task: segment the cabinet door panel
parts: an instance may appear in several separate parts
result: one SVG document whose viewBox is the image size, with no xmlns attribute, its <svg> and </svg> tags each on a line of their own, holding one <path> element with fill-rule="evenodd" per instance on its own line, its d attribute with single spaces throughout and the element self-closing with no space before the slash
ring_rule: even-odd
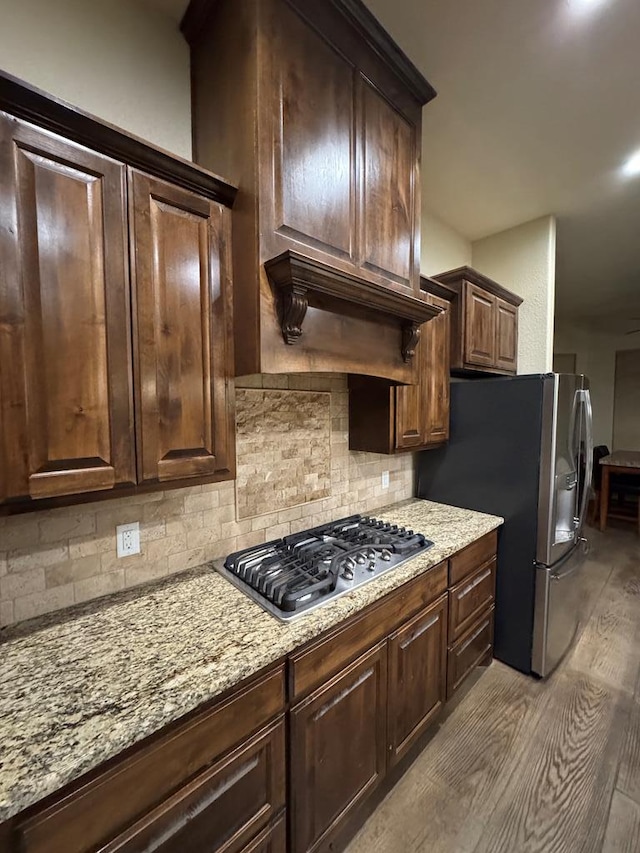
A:
<svg viewBox="0 0 640 853">
<path fill-rule="evenodd" d="M 501 299 L 497 299 L 496 320 L 496 365 L 499 369 L 515 373 L 517 369 L 518 321 L 518 309 L 509 303 Z"/>
<path fill-rule="evenodd" d="M 224 262 L 226 216 L 222 207 L 200 196 L 131 170 L 131 221 L 136 319 L 136 386 L 139 479 L 142 483 L 211 475 L 231 468 L 230 394 L 228 376 L 231 361 L 229 333 L 229 295 Z"/>
<path fill-rule="evenodd" d="M 490 367 L 496 367 L 496 298 L 484 290 L 466 282 L 465 287 L 465 360 L 469 364 Z"/>
<path fill-rule="evenodd" d="M 447 619 L 447 596 L 444 596 L 391 636 L 389 642 L 389 740 L 390 760 L 393 765 L 402 757 L 429 726 L 444 704 L 446 691 Z"/>
<path fill-rule="evenodd" d="M 123 165 L 0 113 L 0 196 L 2 237 L 0 259 L 0 498 L 47 497 L 97 490 L 134 481 L 129 293 Z"/>
<path fill-rule="evenodd" d="M 275 124 L 274 145 L 274 179 L 275 227 L 277 232 L 340 257 L 348 258 L 352 256 L 355 221 L 354 108 L 354 72 L 352 66 L 294 12 L 282 3 L 282 34 L 284 47 L 277 56 L 277 82 L 273 112 Z"/>
<path fill-rule="evenodd" d="M 422 336 L 427 338 L 420 343 L 425 345 L 425 356 L 420 364 L 423 378 L 423 394 L 425 413 L 425 444 L 436 444 L 447 441 L 449 437 L 450 406 L 450 304 L 447 300 L 429 294 L 427 298 L 429 302 L 443 309 L 443 313 L 429 322 L 424 328 Z"/>
<path fill-rule="evenodd" d="M 408 385 L 395 388 L 396 414 L 396 449 L 404 449 L 421 446 L 425 441 L 425 433 L 423 399 L 423 387 L 419 385 Z M 415 357 L 420 364 L 422 360 L 421 348 L 425 342 L 421 341 Z"/>
<path fill-rule="evenodd" d="M 381 644 L 360 658 L 340 675 L 314 693 L 291 712 L 291 791 L 293 815 L 293 850 L 297 853 L 315 849 L 318 843 L 363 801 L 384 775 L 386 755 L 386 644 Z"/>
<path fill-rule="evenodd" d="M 268 823 L 285 805 L 285 759 L 284 722 L 280 721 L 194 779 L 112 842 L 101 848 L 104 853 L 141 853 L 152 850 L 158 853 L 199 853 L 206 851 L 221 853 L 241 853 L 247 841 Z"/>
<path fill-rule="evenodd" d="M 362 264 L 367 269 L 417 291 L 417 275 L 414 267 L 415 189 L 417 164 L 416 143 L 416 129 L 402 116 L 364 78 L 360 78 L 362 122 L 362 151 L 361 190 Z"/>
</svg>

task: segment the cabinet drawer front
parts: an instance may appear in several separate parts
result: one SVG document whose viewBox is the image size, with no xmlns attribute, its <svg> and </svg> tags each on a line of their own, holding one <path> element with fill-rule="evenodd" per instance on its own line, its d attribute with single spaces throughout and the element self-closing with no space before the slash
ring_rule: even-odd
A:
<svg viewBox="0 0 640 853">
<path fill-rule="evenodd" d="M 389 638 L 389 752 L 391 765 L 397 763 L 429 726 L 444 704 L 446 693 L 447 621 L 447 596 L 445 595 Z"/>
<path fill-rule="evenodd" d="M 405 584 L 352 620 L 348 625 L 316 643 L 309 649 L 291 656 L 289 672 L 291 699 L 299 699 L 341 669 L 359 654 L 393 631 L 401 624 L 445 592 L 447 588 L 447 563 L 443 562 Z"/>
<path fill-rule="evenodd" d="M 276 823 L 264 830 L 251 842 L 243 849 L 242 853 L 286 853 L 286 825 L 285 818 L 283 815 Z"/>
<path fill-rule="evenodd" d="M 448 655 L 447 678 L 447 699 L 449 699 L 476 666 L 486 659 L 490 659 L 493 649 L 494 621 L 494 607 L 482 616 L 471 628 L 451 649 Z"/>
<path fill-rule="evenodd" d="M 449 586 L 453 586 L 465 578 L 475 570 L 496 556 L 497 550 L 497 531 L 493 530 L 452 557 L 449 562 Z"/>
<path fill-rule="evenodd" d="M 284 688 L 283 667 L 279 668 L 213 709 L 198 715 L 151 745 L 144 747 L 95 779 L 83 785 L 60 801 L 22 824 L 18 829 L 23 853 L 49 853 L 53 850 L 63 850 L 67 853 L 86 853 L 115 836 L 175 791 L 196 774 L 281 712 L 284 707 Z"/>
<path fill-rule="evenodd" d="M 481 614 L 489 608 L 495 600 L 496 560 L 493 559 L 450 590 L 449 607 L 449 643 L 451 644 L 461 636 Z"/>
<path fill-rule="evenodd" d="M 147 815 L 119 837 L 102 849 L 102 853 L 143 853 L 150 850 L 160 853 L 171 853 L 178 850 L 182 853 L 240 853 L 246 843 L 285 806 L 285 765 L 284 724 L 281 720 L 202 774 Z"/>
<path fill-rule="evenodd" d="M 385 773 L 386 757 L 387 657 L 386 643 L 382 643 L 361 657 L 340 675 L 318 690 L 291 711 L 291 800 L 293 835 L 293 849 L 300 852 L 314 850 L 319 842 L 324 844 L 328 837 L 377 785 Z"/>
</svg>

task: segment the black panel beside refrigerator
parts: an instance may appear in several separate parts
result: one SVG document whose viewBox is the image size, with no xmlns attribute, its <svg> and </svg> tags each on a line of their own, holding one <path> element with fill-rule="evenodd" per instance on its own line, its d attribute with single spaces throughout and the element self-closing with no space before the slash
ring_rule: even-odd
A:
<svg viewBox="0 0 640 853">
<path fill-rule="evenodd" d="M 419 454 L 417 490 L 418 497 L 502 516 L 506 522 L 499 532 L 495 622 L 495 657 L 525 673 L 548 674 L 551 663 L 532 663 L 534 633 L 544 631 L 566 647 L 571 639 L 558 638 L 558 631 L 548 625 L 549 612 L 557 619 L 559 597 L 555 591 L 567 588 L 556 581 L 575 573 L 556 569 L 571 560 L 578 547 L 582 526 L 580 488 L 589 486 L 572 475 L 580 462 L 571 460 L 571 451 L 564 449 L 560 463 L 550 461 L 549 448 L 556 445 L 555 435 L 571 420 L 571 439 L 557 439 L 558 448 L 583 445 L 585 428 L 576 432 L 577 414 L 587 381 L 580 377 L 564 377 L 548 374 L 454 382 L 451 387 L 451 439 L 445 447 Z M 546 484 L 554 491 L 546 516 L 543 508 Z M 558 513 L 571 516 L 571 529 L 554 517 Z M 555 666 L 561 655 L 547 655 L 546 639 L 544 653 Z M 562 413 L 560 408 L 570 409 L 567 399 L 573 400 L 573 410 Z M 546 582 L 546 604 L 542 614 L 544 591 L 543 576 Z M 568 393 L 560 394 L 558 389 L 566 386 Z M 551 530 L 549 546 L 546 530 Z M 541 546 L 541 534 L 547 549 Z M 551 593 L 556 596 L 554 607 Z"/>
</svg>

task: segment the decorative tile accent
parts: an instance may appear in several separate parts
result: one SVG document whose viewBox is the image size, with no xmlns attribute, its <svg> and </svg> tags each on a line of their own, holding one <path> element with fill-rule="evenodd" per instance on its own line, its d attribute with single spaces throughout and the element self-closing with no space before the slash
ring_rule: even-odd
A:
<svg viewBox="0 0 640 853">
<path fill-rule="evenodd" d="M 239 519 L 263 515 L 277 508 L 287 508 L 330 496 L 331 458 L 331 395 L 325 392 L 260 389 L 238 389 L 236 396 L 236 413 L 238 466 L 236 483 L 237 515 Z"/>
</svg>

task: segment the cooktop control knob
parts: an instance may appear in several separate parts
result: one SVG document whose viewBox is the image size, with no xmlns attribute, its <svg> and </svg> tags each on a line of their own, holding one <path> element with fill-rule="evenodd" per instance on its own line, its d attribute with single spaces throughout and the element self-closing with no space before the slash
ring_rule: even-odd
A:
<svg viewBox="0 0 640 853">
<path fill-rule="evenodd" d="M 384 561 L 390 561 L 392 556 L 390 551 L 386 549 L 382 549 L 380 553 L 380 558 Z"/>
<path fill-rule="evenodd" d="M 341 577 L 345 580 L 350 581 L 354 579 L 354 574 L 353 570 L 347 567 L 345 567 L 342 572 Z"/>
<path fill-rule="evenodd" d="M 363 565 L 367 562 L 367 557 L 365 553 L 363 552 L 359 552 L 355 557 L 356 564 Z"/>
</svg>

